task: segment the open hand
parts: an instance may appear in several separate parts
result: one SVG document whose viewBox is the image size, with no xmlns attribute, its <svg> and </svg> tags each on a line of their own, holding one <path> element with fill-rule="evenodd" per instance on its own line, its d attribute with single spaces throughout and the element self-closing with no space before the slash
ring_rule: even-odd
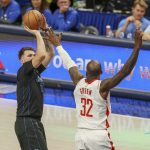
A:
<svg viewBox="0 0 150 150">
<path fill-rule="evenodd" d="M 50 41 L 53 45 L 58 46 L 62 45 L 61 44 L 62 33 L 58 34 L 60 35 L 58 37 L 54 32 L 52 28 L 47 28 L 49 29 L 45 32 L 46 36 L 46 39 Z"/>
</svg>

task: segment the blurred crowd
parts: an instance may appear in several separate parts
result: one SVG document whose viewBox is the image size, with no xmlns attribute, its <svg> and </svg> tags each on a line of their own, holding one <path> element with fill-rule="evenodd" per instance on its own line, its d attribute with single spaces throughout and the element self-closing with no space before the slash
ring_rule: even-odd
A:
<svg viewBox="0 0 150 150">
<path fill-rule="evenodd" d="M 34 9 L 39 11 L 44 15 L 49 26 L 52 26 L 55 30 L 66 31 L 72 31 L 79 32 L 80 30 L 80 24 L 78 14 L 76 10 L 74 8 L 70 7 L 71 3 L 71 1 L 69 0 L 52 0 L 54 1 L 46 0 L 1 0 L 0 3 L 0 22 L 2 23 L 13 24 L 17 24 L 22 23 L 22 19 L 25 12 L 32 10 L 34 10 Z"/>
<path fill-rule="evenodd" d="M 83 31 L 83 26 L 80 21 L 80 19 L 77 8 L 78 4 L 80 4 L 80 6 L 85 7 L 85 4 L 86 0 L 0 0 L 0 23 L 21 25 L 23 16 L 25 13 L 31 10 L 37 10 L 41 12 L 45 17 L 48 25 L 59 31 L 66 31 L 77 32 L 84 33 L 82 32 L 85 31 L 85 27 Z M 132 5 L 130 13 L 125 19 L 121 20 L 116 31 L 112 31 L 109 25 L 107 27 L 106 36 L 108 37 L 125 38 L 133 38 L 136 28 L 140 28 L 144 33 L 143 39 L 146 40 L 150 40 L 150 20 L 144 17 L 147 9 L 148 9 L 148 6 L 147 1 L 143 0 L 135 0 Z M 107 6 L 107 8 L 110 12 L 112 7 Z M 97 28 L 93 26 L 94 30 Z M 113 3 L 109 3 L 109 5 L 112 4 L 113 6 Z"/>
</svg>

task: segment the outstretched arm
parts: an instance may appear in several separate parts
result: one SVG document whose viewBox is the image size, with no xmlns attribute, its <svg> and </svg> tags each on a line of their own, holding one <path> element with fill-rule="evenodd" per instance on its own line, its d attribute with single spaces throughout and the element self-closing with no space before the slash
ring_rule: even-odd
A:
<svg viewBox="0 0 150 150">
<path fill-rule="evenodd" d="M 69 69 L 69 73 L 72 80 L 74 84 L 74 85 L 78 85 L 77 84 L 84 76 L 80 73 L 78 68 L 75 66 L 76 67 L 72 67 Z"/>
<path fill-rule="evenodd" d="M 102 81 L 100 89 L 100 93 L 103 93 L 107 92 L 112 88 L 119 84 L 126 76 L 130 74 L 130 73 L 134 67 L 136 63 L 139 53 L 140 48 L 142 44 L 142 32 L 138 29 L 136 29 L 135 38 L 135 42 L 134 49 L 130 57 L 125 64 L 122 69 L 122 70 L 117 73 L 114 77 L 106 79 Z"/>
<path fill-rule="evenodd" d="M 61 42 L 61 33 L 59 36 L 55 35 L 54 31 L 50 28 L 48 32 L 49 32 L 48 37 L 49 35 L 49 39 L 53 45 L 55 45 L 58 52 L 58 53 L 63 61 L 64 64 L 67 69 L 68 69 L 72 80 L 75 85 L 78 83 L 81 78 L 83 78 L 83 74 L 82 76 L 78 69 L 75 63 L 71 58 L 67 52 L 66 52 L 62 46 L 60 40 Z"/>
<path fill-rule="evenodd" d="M 46 67 L 47 67 L 47 66 L 52 59 L 54 55 L 54 51 L 52 43 L 50 42 L 48 38 L 49 36 L 49 31 L 48 33 L 49 28 L 47 23 L 46 20 L 45 16 L 42 14 L 43 18 L 41 22 L 40 21 L 41 25 L 40 23 L 40 27 L 44 32 L 44 37 L 43 38 L 45 46 L 45 58 L 42 62 L 43 66 Z"/>
</svg>

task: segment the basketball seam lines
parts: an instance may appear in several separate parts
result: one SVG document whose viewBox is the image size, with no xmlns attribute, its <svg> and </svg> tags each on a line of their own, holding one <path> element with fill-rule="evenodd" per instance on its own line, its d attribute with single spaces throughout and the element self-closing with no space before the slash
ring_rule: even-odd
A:
<svg viewBox="0 0 150 150">
<path fill-rule="evenodd" d="M 34 15 L 36 22 L 37 20 L 37 23 L 39 23 L 41 19 L 40 18 L 38 14 L 35 15 L 34 13 L 32 14 Z M 38 16 L 39 20 L 39 22 L 38 19 L 36 17 L 36 15 Z M 39 25 L 38 26 L 39 28 Z"/>
<path fill-rule="evenodd" d="M 30 12 L 29 11 L 28 16 L 29 27 L 31 30 L 31 26 L 29 16 Z"/>
<path fill-rule="evenodd" d="M 39 19 L 40 25 L 41 26 L 42 25 L 41 22 L 41 16 L 40 18 L 38 13 L 37 15 Z M 43 16 L 42 15 L 42 17 L 43 17 Z"/>
</svg>

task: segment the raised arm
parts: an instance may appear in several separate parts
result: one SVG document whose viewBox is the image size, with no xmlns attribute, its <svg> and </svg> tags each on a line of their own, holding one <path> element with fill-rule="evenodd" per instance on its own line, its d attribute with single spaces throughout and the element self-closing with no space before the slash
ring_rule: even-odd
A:
<svg viewBox="0 0 150 150">
<path fill-rule="evenodd" d="M 78 68 L 75 66 L 76 67 L 72 67 L 69 69 L 69 73 L 72 80 L 74 84 L 74 85 L 78 85 L 77 84 L 84 76 L 80 73 Z"/>
<path fill-rule="evenodd" d="M 52 43 L 46 38 L 46 34 L 43 39 L 44 39 L 44 41 L 46 49 L 45 58 L 42 62 L 43 66 L 46 67 L 52 59 L 54 55 L 54 51 Z"/>
<path fill-rule="evenodd" d="M 25 27 L 26 30 L 32 34 L 34 34 L 36 36 L 37 44 L 37 51 L 35 56 L 32 60 L 32 64 L 34 68 L 38 68 L 41 64 L 45 57 L 46 50 L 45 49 L 45 45 L 42 37 L 39 31 L 37 30 L 31 30 L 27 27 Z"/>
<path fill-rule="evenodd" d="M 135 38 L 135 43 L 133 51 L 130 57 L 127 61 L 123 67 L 121 71 L 119 71 L 116 75 L 111 78 L 106 79 L 102 81 L 100 89 L 100 93 L 108 92 L 109 90 L 119 84 L 126 76 L 130 74 L 130 73 L 134 67 L 136 63 L 139 53 L 140 47 L 141 49 L 142 41 L 142 32 L 138 29 L 136 29 Z"/>
<path fill-rule="evenodd" d="M 65 66 L 68 70 L 72 80 L 75 85 L 79 82 L 82 77 L 83 79 L 83 74 L 82 76 L 78 69 L 75 63 L 71 58 L 68 53 L 64 50 L 61 44 L 61 33 L 59 36 L 55 35 L 54 30 L 53 32 L 52 28 L 49 29 L 49 35 L 48 33 L 49 39 L 53 45 L 55 45 L 59 55 L 60 55 L 61 58 Z"/>
<path fill-rule="evenodd" d="M 44 67 L 48 67 L 47 66 L 52 59 L 54 55 L 54 51 L 53 46 L 47 37 L 48 33 L 48 28 L 49 28 L 47 23 L 46 20 L 45 16 L 42 14 L 43 18 L 40 23 L 41 23 L 40 26 L 40 28 L 44 31 L 44 35 L 43 40 L 44 40 L 45 52 L 44 50 L 45 57 L 43 61 L 42 60 L 42 64 Z"/>
</svg>

